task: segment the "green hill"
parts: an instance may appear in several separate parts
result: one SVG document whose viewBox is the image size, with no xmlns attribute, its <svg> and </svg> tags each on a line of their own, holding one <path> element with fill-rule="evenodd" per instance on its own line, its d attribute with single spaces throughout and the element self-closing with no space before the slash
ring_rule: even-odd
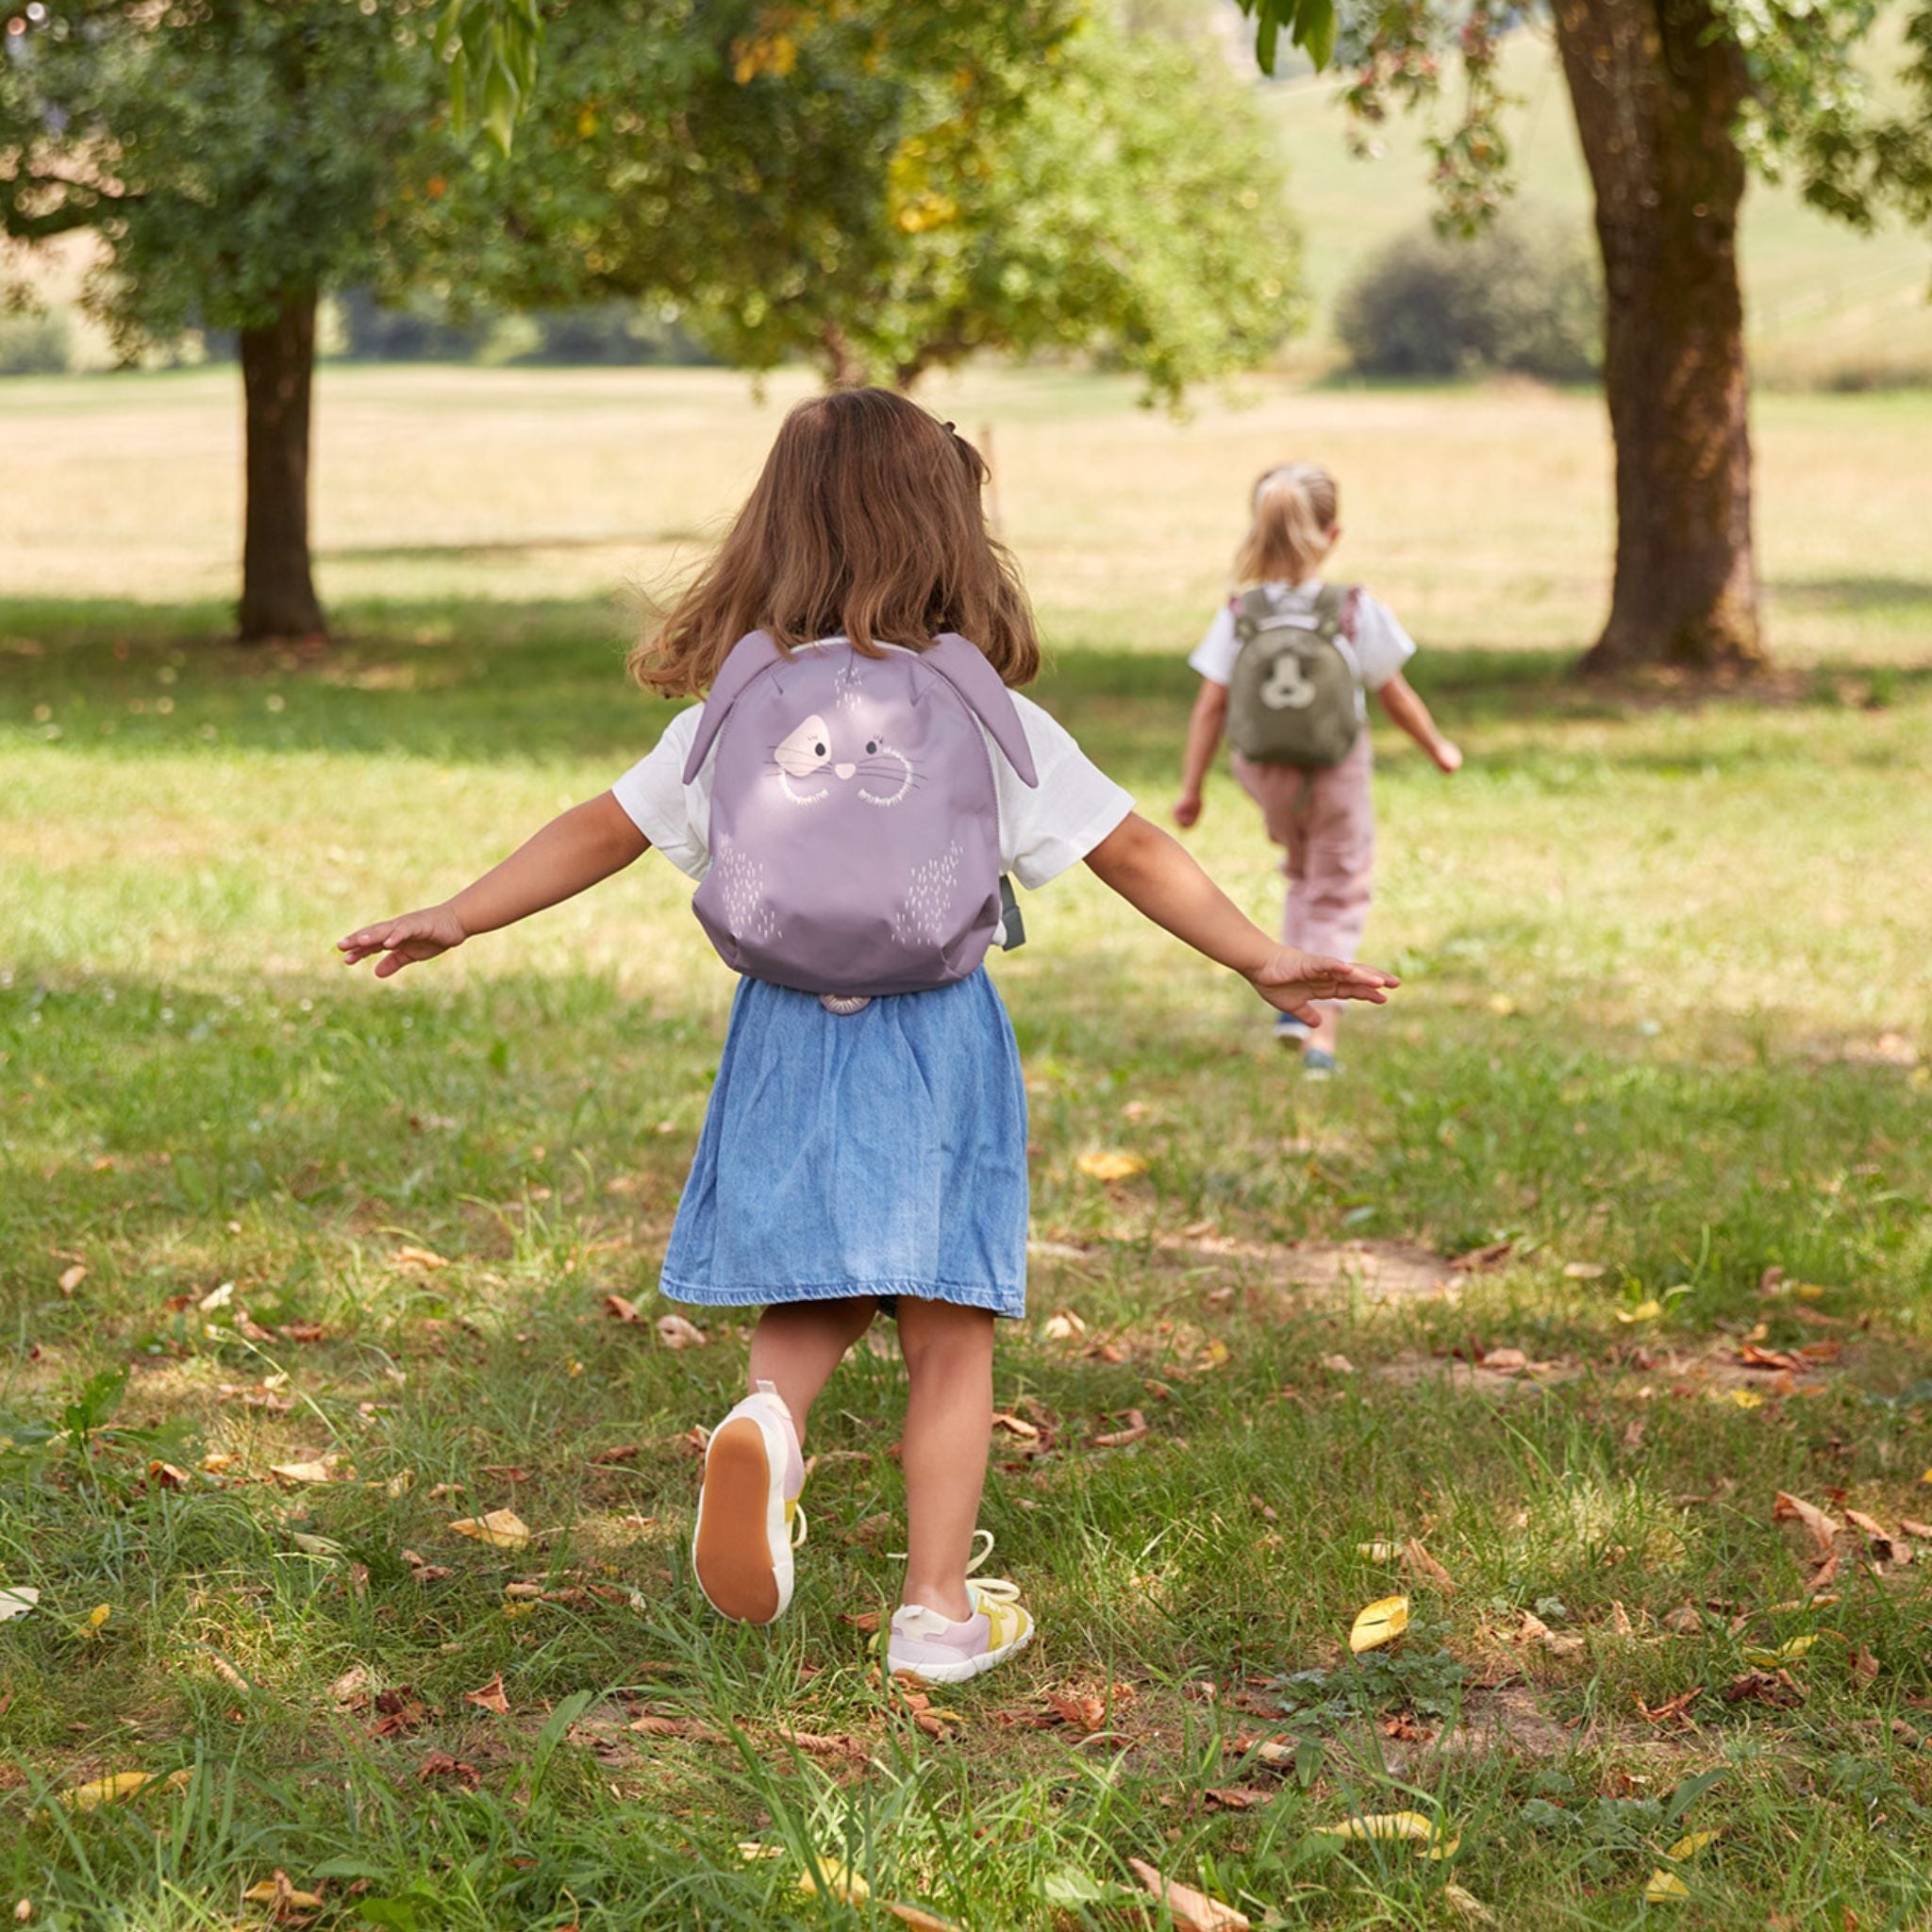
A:
<svg viewBox="0 0 1932 1932">
<path fill-rule="evenodd" d="M 1835 387 L 1932 381 L 1932 241 L 1893 222 L 1864 237 L 1806 207 L 1793 188 L 1754 181 L 1746 199 L 1743 245 L 1748 323 L 1760 380 L 1776 385 Z M 1307 275 L 1314 308 L 1312 347 L 1324 359 L 1336 353 L 1331 329 L 1335 296 L 1358 265 L 1385 242 L 1426 220 L 1432 207 L 1420 123 L 1397 116 L 1375 131 L 1379 152 L 1373 159 L 1351 156 L 1334 78 L 1305 75 L 1276 83 L 1266 93 L 1292 169 L 1291 199 L 1304 225 Z M 1509 87 L 1517 101 L 1508 120 L 1520 195 L 1587 225 L 1591 215 L 1587 181 L 1555 52 L 1545 34 L 1524 29 L 1505 57 Z"/>
</svg>

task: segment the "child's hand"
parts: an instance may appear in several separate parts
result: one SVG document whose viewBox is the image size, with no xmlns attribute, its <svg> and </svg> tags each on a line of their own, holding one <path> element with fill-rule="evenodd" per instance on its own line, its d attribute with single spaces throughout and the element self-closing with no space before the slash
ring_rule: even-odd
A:
<svg viewBox="0 0 1932 1932">
<path fill-rule="evenodd" d="M 1439 740 L 1431 750 L 1431 757 L 1441 772 L 1445 774 L 1452 774 L 1459 770 L 1463 762 L 1463 755 L 1458 746 L 1446 740 Z"/>
<path fill-rule="evenodd" d="M 1361 1000 L 1375 1004 L 1386 1004 L 1386 990 L 1399 986 L 1398 977 L 1360 964 L 1309 954 L 1289 947 L 1278 947 L 1264 965 L 1247 976 L 1258 994 L 1270 1005 L 1313 1025 L 1321 1017 L 1311 1003 L 1318 1000 Z"/>
<path fill-rule="evenodd" d="M 374 970 L 376 977 L 391 976 L 407 965 L 425 961 L 462 944 L 467 936 L 451 907 L 444 905 L 419 910 L 364 927 L 337 943 L 343 964 L 352 966 L 375 953 L 383 955 Z"/>
<path fill-rule="evenodd" d="M 1183 829 L 1191 828 L 1199 820 L 1203 806 L 1202 793 L 1197 790 L 1183 792 L 1173 808 L 1173 814 L 1175 824 Z"/>
</svg>

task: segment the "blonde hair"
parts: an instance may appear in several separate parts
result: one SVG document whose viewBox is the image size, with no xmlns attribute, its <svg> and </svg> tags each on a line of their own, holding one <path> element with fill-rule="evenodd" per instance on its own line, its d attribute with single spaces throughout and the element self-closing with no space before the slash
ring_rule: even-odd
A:
<svg viewBox="0 0 1932 1932">
<path fill-rule="evenodd" d="M 1244 585 L 1276 581 L 1297 584 L 1311 575 L 1334 544 L 1340 497 L 1335 480 L 1325 470 L 1310 464 L 1290 463 L 1264 472 L 1253 488 L 1251 527 L 1238 553 L 1235 567 L 1236 579 Z"/>
<path fill-rule="evenodd" d="M 744 633 L 762 628 L 784 649 L 841 635 L 868 657 L 889 642 L 923 650 L 940 631 L 958 631 L 977 646 L 1008 686 L 1022 685 L 1037 675 L 1041 654 L 1033 614 L 1012 558 L 988 529 L 981 497 L 988 468 L 976 450 L 931 415 L 891 391 L 869 388 L 836 391 L 795 406 L 782 425 L 758 480 L 719 547 L 677 599 L 664 623 L 632 648 L 627 667 L 641 686 L 666 694 L 698 694 L 708 689 L 725 655 Z"/>
</svg>

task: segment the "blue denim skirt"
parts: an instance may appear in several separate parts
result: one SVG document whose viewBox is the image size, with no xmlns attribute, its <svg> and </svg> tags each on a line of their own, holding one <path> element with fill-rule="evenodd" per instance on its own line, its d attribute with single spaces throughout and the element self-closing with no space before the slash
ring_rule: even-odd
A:
<svg viewBox="0 0 1932 1932">
<path fill-rule="evenodd" d="M 743 978 L 735 998 L 719 1073 L 664 1260 L 660 1288 L 673 1300 L 707 1306 L 763 1305 L 864 1295 L 908 1296 L 958 1303 L 1014 1318 L 1024 1315 L 1028 1203 L 1026 1100 L 1010 1021 L 984 968 L 963 981 L 933 991 L 876 998 L 854 1015 L 833 1015 L 814 995 Z"/>
</svg>

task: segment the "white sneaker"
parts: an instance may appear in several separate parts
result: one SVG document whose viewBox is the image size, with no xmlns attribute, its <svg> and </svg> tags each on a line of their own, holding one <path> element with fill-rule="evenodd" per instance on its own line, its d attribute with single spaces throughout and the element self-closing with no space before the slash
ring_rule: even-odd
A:
<svg viewBox="0 0 1932 1932">
<path fill-rule="evenodd" d="M 948 1684 L 970 1680 L 1018 1654 L 1032 1641 L 1035 1623 L 1020 1601 L 1017 1585 L 1005 1578 L 969 1578 L 966 1585 L 974 1614 L 958 1621 L 920 1605 L 902 1605 L 891 1620 L 887 1654 L 888 1674 L 905 1674 L 923 1683 Z M 974 1567 L 991 1552 L 991 1533 L 980 1530 L 987 1545 L 974 1559 Z"/>
<path fill-rule="evenodd" d="M 797 1502 L 804 1481 L 804 1459 L 791 1413 L 773 1384 L 763 1381 L 711 1431 L 692 1541 L 692 1563 L 701 1589 L 712 1607 L 729 1619 L 761 1624 L 774 1621 L 789 1607 L 793 1588 L 793 1549 L 806 1541 L 806 1521 Z"/>
</svg>

